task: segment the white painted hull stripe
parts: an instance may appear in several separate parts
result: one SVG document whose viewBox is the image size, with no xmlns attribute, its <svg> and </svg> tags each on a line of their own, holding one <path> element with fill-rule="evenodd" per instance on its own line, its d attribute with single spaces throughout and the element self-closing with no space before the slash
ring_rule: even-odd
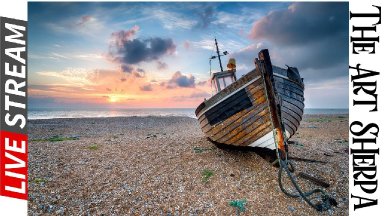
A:
<svg viewBox="0 0 384 216">
<path fill-rule="evenodd" d="M 272 131 L 268 133 L 259 139 L 249 145 L 249 146 L 254 147 L 260 147 L 260 146 L 264 144 L 262 143 L 268 143 L 268 140 L 269 142 L 272 138 L 272 140 L 274 139 L 273 135 L 273 131 Z"/>
</svg>

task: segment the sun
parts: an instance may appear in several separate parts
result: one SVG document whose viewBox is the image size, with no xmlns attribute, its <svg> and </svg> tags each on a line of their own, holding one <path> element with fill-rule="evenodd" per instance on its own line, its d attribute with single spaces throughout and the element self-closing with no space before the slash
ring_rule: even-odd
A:
<svg viewBox="0 0 384 216">
<path fill-rule="evenodd" d="M 119 97 L 112 95 L 111 97 L 110 95 L 108 101 L 111 103 L 115 103 L 119 101 Z"/>
</svg>

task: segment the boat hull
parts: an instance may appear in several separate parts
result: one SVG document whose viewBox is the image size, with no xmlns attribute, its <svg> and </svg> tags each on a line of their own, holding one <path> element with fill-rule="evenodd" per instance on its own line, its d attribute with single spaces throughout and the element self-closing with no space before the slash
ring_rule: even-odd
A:
<svg viewBox="0 0 384 216">
<path fill-rule="evenodd" d="M 296 68 L 292 68 L 284 69 L 273 66 L 273 81 L 275 88 L 275 90 L 281 100 L 281 111 L 282 119 L 287 138 L 292 137 L 296 132 L 301 122 L 304 111 L 304 84 L 301 78 L 299 73 Z"/>
<path fill-rule="evenodd" d="M 275 149 L 273 134 L 273 128 L 271 120 L 271 116 L 264 81 L 261 75 L 257 70 L 253 70 L 208 100 L 204 102 L 197 108 L 196 113 L 202 130 L 210 140 L 216 143 L 238 146 L 242 146 L 263 147 L 271 149 Z"/>
<path fill-rule="evenodd" d="M 275 134 L 272 118 L 271 104 L 268 98 L 266 83 L 264 77 L 258 69 L 254 69 L 230 85 L 199 105 L 195 112 L 202 130 L 209 139 L 214 143 L 234 146 L 243 146 L 267 148 L 272 150 L 276 149 L 274 134 Z M 304 86 L 296 68 L 292 68 L 285 70 L 277 67 L 273 67 L 273 74 L 272 83 L 274 87 L 274 93 L 280 104 L 281 110 L 281 118 L 287 138 L 291 137 L 296 132 L 302 118 L 304 106 L 304 95 L 303 97 Z"/>
</svg>

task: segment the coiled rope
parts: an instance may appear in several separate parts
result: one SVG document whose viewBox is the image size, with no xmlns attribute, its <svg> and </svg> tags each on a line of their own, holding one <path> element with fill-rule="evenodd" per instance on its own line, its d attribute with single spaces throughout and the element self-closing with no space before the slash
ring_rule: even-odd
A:
<svg viewBox="0 0 384 216">
<path fill-rule="evenodd" d="M 306 192 L 303 192 L 298 184 L 296 180 L 293 176 L 291 171 L 290 171 L 288 165 L 292 166 L 292 170 L 293 168 L 292 163 L 287 159 L 288 157 L 288 153 L 285 160 L 281 159 L 279 151 L 278 153 L 277 151 L 278 159 L 280 166 L 278 174 L 278 178 L 279 186 L 283 193 L 290 197 L 296 198 L 300 197 L 304 199 L 307 204 L 314 208 L 318 211 L 325 211 L 331 209 L 331 206 L 335 206 L 337 205 L 336 200 L 323 190 L 319 188 Z M 298 193 L 292 193 L 286 190 L 283 185 L 282 181 L 282 177 L 283 169 L 287 174 L 290 180 L 294 186 Z M 321 193 L 322 202 L 318 204 L 316 204 L 311 200 L 308 198 L 312 195 L 316 193 Z"/>
</svg>

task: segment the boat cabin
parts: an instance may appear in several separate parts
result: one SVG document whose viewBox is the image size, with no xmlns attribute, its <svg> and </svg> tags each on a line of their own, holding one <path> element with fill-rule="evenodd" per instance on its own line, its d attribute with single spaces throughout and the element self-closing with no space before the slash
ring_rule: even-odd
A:
<svg viewBox="0 0 384 216">
<path fill-rule="evenodd" d="M 213 73 L 212 78 L 212 83 L 215 88 L 216 92 L 216 93 L 222 90 L 231 84 L 236 81 L 235 72 L 236 71 L 222 71 L 224 72 L 219 72 Z"/>
<path fill-rule="evenodd" d="M 228 64 L 227 66 L 228 70 L 224 71 L 218 72 L 213 73 L 212 76 L 211 82 L 215 89 L 216 93 L 222 90 L 237 80 L 236 77 L 236 64 L 234 59 L 230 59 Z"/>
</svg>

